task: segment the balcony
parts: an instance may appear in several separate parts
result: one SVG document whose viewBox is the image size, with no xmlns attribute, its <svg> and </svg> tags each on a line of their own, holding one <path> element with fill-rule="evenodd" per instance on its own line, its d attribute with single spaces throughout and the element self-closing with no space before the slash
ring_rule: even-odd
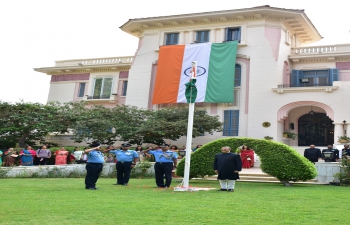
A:
<svg viewBox="0 0 350 225">
<path fill-rule="evenodd" d="M 86 101 L 90 102 L 107 103 L 116 103 L 117 101 L 117 94 L 113 94 L 109 95 L 93 96 L 87 96 L 89 95 L 84 96 L 83 100 Z"/>
<path fill-rule="evenodd" d="M 330 61 L 334 61 L 338 59 L 336 58 L 341 58 L 350 56 L 350 44 L 339 44 L 337 45 L 313 46 L 292 48 L 292 52 L 290 56 L 289 54 L 289 59 L 293 61 L 294 62 L 299 62 L 307 60 L 315 60 Z"/>
<path fill-rule="evenodd" d="M 290 93 L 310 92 L 322 92 L 331 93 L 339 88 L 336 86 L 332 86 L 332 83 L 313 84 L 307 83 L 298 83 L 300 84 L 293 85 L 287 84 L 283 84 L 277 85 L 277 88 L 272 88 L 272 92 L 273 91 L 279 94 Z"/>
</svg>

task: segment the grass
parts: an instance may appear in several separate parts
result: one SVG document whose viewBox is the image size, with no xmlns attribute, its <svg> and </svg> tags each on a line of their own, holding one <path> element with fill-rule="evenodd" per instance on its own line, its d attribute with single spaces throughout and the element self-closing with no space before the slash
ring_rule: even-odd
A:
<svg viewBox="0 0 350 225">
<path fill-rule="evenodd" d="M 84 190 L 84 179 L 76 178 L 58 179 L 54 178 L 46 179 L 21 179 L 1 179 L 1 185 L 0 198 L 1 202 L 0 217 L 0 224 L 137 224 L 272 224 L 349 224 L 350 220 L 348 216 L 349 188 L 333 186 L 295 184 L 291 187 L 285 187 L 280 184 L 272 184 L 237 182 L 234 193 L 216 191 L 182 192 L 175 192 L 170 189 L 156 189 L 154 179 L 131 179 L 128 186 L 114 186 L 115 179 L 100 178 L 97 184 L 99 191 Z M 201 187 L 220 187 L 216 181 L 191 180 L 190 185 Z M 173 185 L 179 184 L 174 179 Z"/>
</svg>

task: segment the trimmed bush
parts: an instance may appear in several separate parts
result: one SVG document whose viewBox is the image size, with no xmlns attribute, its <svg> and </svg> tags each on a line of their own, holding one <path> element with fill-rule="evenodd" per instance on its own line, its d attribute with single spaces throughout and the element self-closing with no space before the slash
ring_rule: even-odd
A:
<svg viewBox="0 0 350 225">
<path fill-rule="evenodd" d="M 308 160 L 302 156 L 292 148 L 284 144 L 278 142 L 263 140 L 265 139 L 241 138 L 226 138 L 213 141 L 206 144 L 192 154 L 191 159 L 190 178 L 203 177 L 207 175 L 211 176 L 215 174 L 213 167 L 214 159 L 216 154 L 221 153 L 221 148 L 224 146 L 230 146 L 233 153 L 239 146 L 246 145 L 253 149 L 260 158 L 262 171 L 278 179 L 283 182 L 294 181 L 304 181 L 312 179 L 316 177 L 317 173 L 315 166 Z M 175 173 L 179 176 L 184 176 L 184 168 L 185 160 L 183 159 L 179 164 Z"/>
</svg>

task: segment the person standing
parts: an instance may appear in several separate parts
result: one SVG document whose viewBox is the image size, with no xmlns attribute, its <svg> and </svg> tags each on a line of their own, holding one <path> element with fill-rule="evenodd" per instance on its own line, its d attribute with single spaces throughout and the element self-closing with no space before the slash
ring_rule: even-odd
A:
<svg viewBox="0 0 350 225">
<path fill-rule="evenodd" d="M 102 172 L 104 160 L 104 156 L 100 151 L 100 147 L 101 149 L 100 143 L 95 143 L 90 145 L 91 148 L 84 151 L 87 155 L 88 161 L 87 159 L 86 170 L 87 172 L 85 180 L 85 189 L 90 190 L 97 190 L 96 185 L 96 183 L 99 177 L 101 172 Z"/>
<path fill-rule="evenodd" d="M 4 154 L 5 155 L 4 160 L 4 166 L 6 167 L 10 167 L 15 166 L 17 157 L 19 156 L 16 151 L 15 152 L 13 148 L 9 148 Z"/>
<path fill-rule="evenodd" d="M 35 157 L 36 153 L 34 150 L 34 154 L 31 147 L 32 146 L 27 146 L 27 148 L 22 150 L 19 155 L 20 157 L 22 167 L 23 166 L 33 166 L 33 161 Z"/>
<path fill-rule="evenodd" d="M 327 148 L 328 149 L 323 149 L 322 152 L 322 157 L 325 161 L 326 162 L 337 162 L 335 161 L 339 159 L 339 150 L 335 149 L 334 150 L 332 145 L 328 145 Z"/>
<path fill-rule="evenodd" d="M 220 149 L 222 153 L 218 154 L 215 155 L 214 166 L 214 170 L 218 175 L 217 179 L 219 180 L 221 188 L 220 191 L 225 191 L 234 192 L 235 182 L 235 180 L 239 179 L 239 172 L 241 171 L 242 167 L 242 162 L 240 156 L 237 154 L 231 153 L 231 147 L 227 146 L 225 146 Z"/>
<path fill-rule="evenodd" d="M 253 167 L 254 165 L 254 150 L 250 149 L 247 145 L 243 145 L 241 150 L 240 151 L 240 155 L 242 162 L 242 167 L 248 169 Z"/>
<path fill-rule="evenodd" d="M 169 150 L 169 145 L 165 143 L 161 143 L 163 144 L 160 144 L 161 150 L 144 150 L 143 153 L 150 154 L 154 155 L 155 159 L 156 162 L 154 166 L 155 172 L 155 177 L 156 183 L 158 188 L 169 188 L 171 184 L 172 178 L 172 170 L 176 168 L 177 166 L 177 160 L 178 156 L 177 153 Z M 164 181 L 164 175 L 165 177 L 165 184 Z"/>
<path fill-rule="evenodd" d="M 311 143 L 310 148 L 304 150 L 304 157 L 308 159 L 310 161 L 315 164 L 315 162 L 319 162 L 317 161 L 322 158 L 322 155 L 320 149 L 314 147 L 316 146 L 312 144 Z"/>
<path fill-rule="evenodd" d="M 121 146 L 122 146 L 122 150 L 115 150 L 107 149 L 105 152 L 107 151 L 111 153 L 116 155 L 117 163 L 116 162 L 117 178 L 117 182 L 113 185 L 122 185 L 126 186 L 128 184 L 130 177 L 131 169 L 134 168 L 139 158 L 139 156 L 137 152 L 133 150 L 129 150 L 129 149 L 131 145 L 130 143 L 122 143 Z"/>
<path fill-rule="evenodd" d="M 56 156 L 55 161 L 55 165 L 62 165 L 67 164 L 67 157 L 69 153 L 70 152 L 66 151 L 64 147 L 61 147 L 61 149 L 56 151 L 54 154 Z"/>
<path fill-rule="evenodd" d="M 73 155 L 75 159 L 75 162 L 78 164 L 82 163 L 81 162 L 81 160 L 83 152 L 79 147 L 76 147 L 74 150 Z"/>
<path fill-rule="evenodd" d="M 36 156 L 37 156 L 34 161 L 34 165 L 46 165 L 47 160 L 50 158 L 51 158 L 51 152 L 49 148 L 48 150 L 45 144 L 43 147 L 42 145 L 42 148 L 37 150 L 36 152 Z"/>
<path fill-rule="evenodd" d="M 349 144 L 345 144 L 343 149 L 342 150 L 342 156 L 344 156 L 348 158 L 350 158 L 350 153 Z"/>
</svg>

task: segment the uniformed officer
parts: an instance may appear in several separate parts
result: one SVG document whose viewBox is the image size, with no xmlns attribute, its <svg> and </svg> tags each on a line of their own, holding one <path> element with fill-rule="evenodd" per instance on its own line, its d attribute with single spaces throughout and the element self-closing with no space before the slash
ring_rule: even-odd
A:
<svg viewBox="0 0 350 225">
<path fill-rule="evenodd" d="M 339 150 L 335 149 L 334 150 L 332 145 L 328 145 L 327 148 L 328 149 L 323 149 L 322 152 L 322 157 L 325 161 L 326 162 L 337 162 L 335 161 L 339 159 Z"/>
<path fill-rule="evenodd" d="M 177 165 L 177 159 L 178 157 L 176 152 L 170 151 L 169 150 L 169 145 L 165 143 L 160 144 L 161 150 L 144 150 L 143 153 L 152 154 L 154 155 L 156 162 L 154 166 L 155 172 L 155 176 L 157 187 L 162 188 L 166 188 L 170 187 L 172 178 L 172 171 Z M 164 175 L 165 177 L 165 184 L 164 181 Z"/>
<path fill-rule="evenodd" d="M 86 168 L 87 172 L 85 180 L 85 188 L 89 190 L 96 190 L 96 183 L 98 179 L 103 168 L 104 159 L 104 155 L 100 152 L 100 143 L 95 143 L 90 145 L 91 148 L 84 151 L 87 155 L 87 161 Z"/>
<path fill-rule="evenodd" d="M 117 183 L 114 185 L 122 185 L 126 186 L 128 184 L 130 177 L 131 169 L 134 168 L 139 158 L 139 156 L 137 152 L 133 150 L 128 150 L 131 145 L 130 143 L 124 143 L 120 146 L 122 146 L 122 150 L 112 150 L 110 149 L 105 151 L 109 151 L 111 153 L 116 155 L 117 163 L 116 162 L 117 176 Z"/>
</svg>

